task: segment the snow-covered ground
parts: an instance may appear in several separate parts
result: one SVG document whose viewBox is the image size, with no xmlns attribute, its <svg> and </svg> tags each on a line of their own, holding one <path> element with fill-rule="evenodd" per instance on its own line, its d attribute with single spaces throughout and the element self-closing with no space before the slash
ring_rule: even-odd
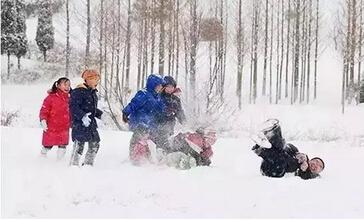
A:
<svg viewBox="0 0 364 221">
<path fill-rule="evenodd" d="M 102 143 L 94 168 L 77 168 L 67 166 L 71 151 L 66 154 L 66 160 L 57 163 L 55 149 L 50 153 L 48 158 L 39 157 L 41 128 L 2 127 L 2 211 L 4 217 L 72 218 L 227 218 L 364 218 L 364 180 L 362 175 L 364 148 L 348 146 L 340 142 L 292 142 L 312 156 L 323 156 L 327 163 L 321 179 L 305 180 L 292 176 L 279 179 L 269 178 L 261 176 L 259 170 L 260 160 L 250 151 L 251 141 L 245 138 L 235 139 L 220 139 L 215 146 L 215 153 L 212 166 L 196 168 L 186 171 L 160 166 L 148 165 L 141 167 L 132 166 L 128 161 L 128 141 L 131 134 L 126 132 L 101 131 Z"/>
<path fill-rule="evenodd" d="M 246 106 L 236 119 L 233 126 L 234 132 L 220 134 L 215 146 L 212 167 L 202 167 L 184 171 L 157 165 L 133 166 L 128 160 L 128 143 L 132 133 L 100 129 L 101 147 L 93 168 L 77 168 L 67 166 L 70 156 L 71 144 L 64 161 L 56 162 L 56 150 L 51 151 L 48 158 L 40 158 L 41 132 L 38 121 L 38 110 L 50 84 L 36 84 L 34 85 L 2 85 L 1 92 L 2 110 L 19 110 L 19 116 L 11 127 L 1 127 L 2 217 L 20 218 L 25 217 L 58 218 L 201 218 L 364 218 L 364 180 L 363 176 L 364 136 L 363 121 L 364 111 L 362 106 L 350 107 L 345 115 L 341 115 L 338 107 L 314 105 L 302 106 L 279 105 L 275 106 Z M 253 131 L 257 124 L 269 117 L 278 117 L 281 121 L 283 131 L 289 142 L 298 146 L 302 152 L 308 153 L 310 157 L 319 156 L 325 159 L 326 167 L 322 174 L 322 178 L 313 180 L 302 180 L 291 175 L 278 179 L 263 177 L 259 171 L 260 160 L 250 149 L 253 143 L 248 139 L 249 132 Z"/>
</svg>

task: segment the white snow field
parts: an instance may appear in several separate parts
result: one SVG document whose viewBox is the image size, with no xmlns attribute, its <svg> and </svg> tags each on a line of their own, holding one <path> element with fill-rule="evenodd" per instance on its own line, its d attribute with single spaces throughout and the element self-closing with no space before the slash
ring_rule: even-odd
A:
<svg viewBox="0 0 364 221">
<path fill-rule="evenodd" d="M 100 129 L 101 145 L 94 167 L 68 167 L 72 143 L 70 143 L 66 157 L 63 161 L 56 161 L 56 149 L 52 150 L 46 159 L 40 156 L 41 140 L 41 131 L 38 118 L 39 109 L 50 85 L 46 84 L 37 85 L 2 85 L 2 111 L 19 110 L 19 116 L 11 127 L 1 127 L 1 187 L 2 217 L 9 218 L 191 218 L 364 218 L 364 182 L 363 171 L 364 143 L 363 106 L 348 107 L 345 115 L 341 115 L 339 107 L 314 105 L 300 106 L 281 105 L 271 106 L 246 106 L 235 121 L 233 133 L 220 134 L 214 148 L 213 164 L 209 167 L 199 167 L 184 171 L 157 165 L 133 166 L 128 160 L 128 146 L 131 133 Z M 288 141 L 294 144 L 311 157 L 320 156 L 325 160 L 326 166 L 321 178 L 312 180 L 303 180 L 290 174 L 280 179 L 264 177 L 260 174 L 259 168 L 261 160 L 250 149 L 253 144 L 248 135 L 257 124 L 269 117 L 280 118 L 283 132 Z"/>
</svg>

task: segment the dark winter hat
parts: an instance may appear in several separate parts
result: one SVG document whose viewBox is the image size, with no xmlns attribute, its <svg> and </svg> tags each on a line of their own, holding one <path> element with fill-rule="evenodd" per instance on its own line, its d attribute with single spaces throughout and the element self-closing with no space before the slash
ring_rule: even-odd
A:
<svg viewBox="0 0 364 221">
<path fill-rule="evenodd" d="M 318 157 L 315 157 L 310 160 L 312 160 L 316 159 L 322 162 L 323 167 L 321 168 L 324 169 L 325 168 L 325 164 L 323 160 L 322 159 Z"/>
<path fill-rule="evenodd" d="M 176 81 L 175 80 L 172 76 L 165 76 L 164 79 L 164 83 L 163 85 L 164 87 L 168 85 L 172 85 L 174 87 L 178 86 L 177 85 Z"/>
</svg>

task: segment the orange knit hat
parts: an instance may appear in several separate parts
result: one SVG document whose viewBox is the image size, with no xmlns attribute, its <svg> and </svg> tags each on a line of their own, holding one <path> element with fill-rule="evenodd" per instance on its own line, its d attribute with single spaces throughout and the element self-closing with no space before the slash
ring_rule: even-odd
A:
<svg viewBox="0 0 364 221">
<path fill-rule="evenodd" d="M 100 77 L 99 73 L 95 70 L 90 69 L 86 69 L 82 74 L 81 77 L 85 80 L 90 80 L 95 79 L 99 80 L 100 78 Z"/>
</svg>

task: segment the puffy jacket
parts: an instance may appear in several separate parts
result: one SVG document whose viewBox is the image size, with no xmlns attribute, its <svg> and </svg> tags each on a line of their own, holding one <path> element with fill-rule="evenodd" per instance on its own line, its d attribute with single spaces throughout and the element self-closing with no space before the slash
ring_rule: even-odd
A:
<svg viewBox="0 0 364 221">
<path fill-rule="evenodd" d="M 43 133 L 42 144 L 44 146 L 63 145 L 67 145 L 69 142 L 70 115 L 69 108 L 69 94 L 59 90 L 55 93 L 49 93 L 47 97 L 44 99 L 42 107 L 41 107 L 39 116 L 40 120 L 46 120 L 48 129 Z"/>
<path fill-rule="evenodd" d="M 100 119 L 103 112 L 97 108 L 98 99 L 97 94 L 97 90 L 91 88 L 85 84 L 79 84 L 76 89 L 72 90 L 70 100 L 70 107 L 72 119 L 72 140 L 74 141 L 76 140 L 82 142 L 99 142 L 100 138 L 97 129 L 97 123 L 95 117 Z M 90 124 L 87 128 L 83 124 L 82 119 L 87 113 L 92 113 L 88 116 L 91 120 Z"/>
<path fill-rule="evenodd" d="M 159 94 L 155 92 L 156 86 L 163 84 L 163 79 L 157 75 L 151 74 L 147 80 L 146 89 L 140 90 L 135 95 L 127 106 L 122 111 L 125 115 L 129 117 L 129 126 L 132 131 L 138 130 L 138 128 L 148 129 L 151 133 L 152 132 L 156 131 L 158 124 L 157 120 L 164 114 L 165 108 L 163 103 Z"/>
</svg>

